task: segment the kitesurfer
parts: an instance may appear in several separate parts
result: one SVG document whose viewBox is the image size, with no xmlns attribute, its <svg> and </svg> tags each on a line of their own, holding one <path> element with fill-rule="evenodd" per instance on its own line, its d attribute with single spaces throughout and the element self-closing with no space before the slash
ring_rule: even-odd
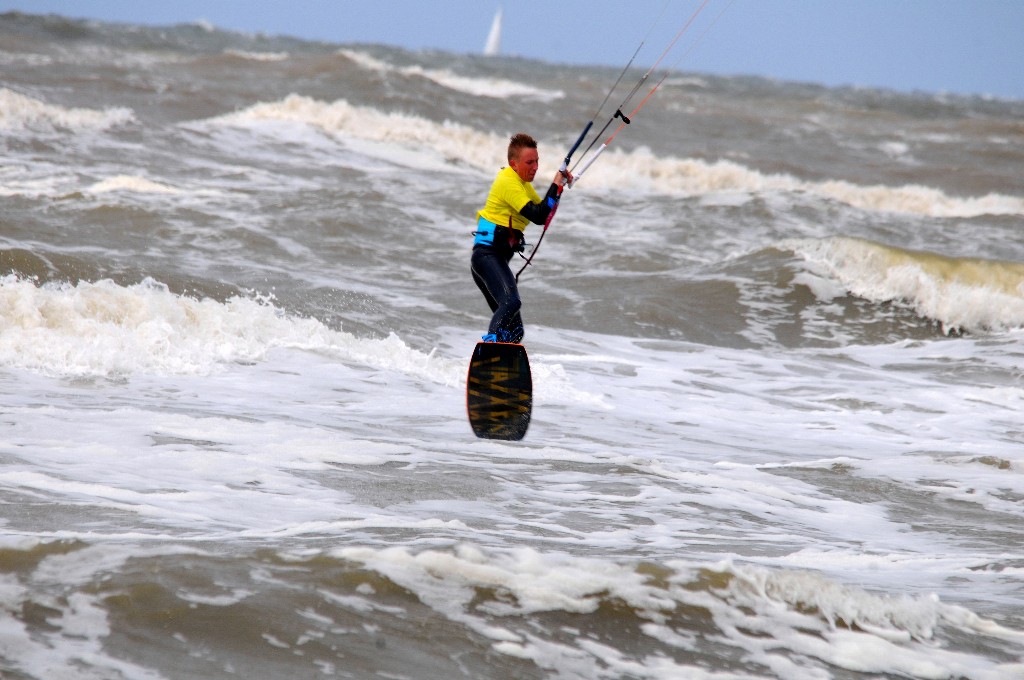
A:
<svg viewBox="0 0 1024 680">
<path fill-rule="evenodd" d="M 537 171 L 539 159 L 536 142 L 529 134 L 517 133 L 510 138 L 507 154 L 508 165 L 500 170 L 491 187 L 484 206 L 477 214 L 477 227 L 471 259 L 472 277 L 483 294 L 493 314 L 484 341 L 519 343 L 525 334 L 520 313 L 521 302 L 515 278 L 509 266 L 513 254 L 525 250 L 523 232 L 529 221 L 542 226 L 558 202 L 562 186 L 573 177 L 567 170 L 557 172 L 545 196 L 541 198 L 531 184 Z"/>
</svg>

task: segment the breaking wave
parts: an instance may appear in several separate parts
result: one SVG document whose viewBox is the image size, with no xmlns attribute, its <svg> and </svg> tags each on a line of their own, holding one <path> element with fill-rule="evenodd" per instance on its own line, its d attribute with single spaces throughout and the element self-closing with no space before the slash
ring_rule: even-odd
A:
<svg viewBox="0 0 1024 680">
<path fill-rule="evenodd" d="M 763 193 L 811 194 L 827 200 L 838 201 L 865 211 L 903 213 L 945 218 L 1024 214 L 1024 198 L 991 193 L 980 197 L 954 198 L 937 189 L 915 185 L 892 187 L 878 185 L 867 186 L 836 180 L 816 182 L 803 180 L 784 174 L 765 174 L 730 161 L 707 162 L 700 160 L 658 156 L 646 148 L 627 152 L 613 150 L 603 156 L 581 180 L 579 187 L 603 189 L 622 188 L 690 196 L 729 192 L 753 195 Z M 265 121 L 286 121 L 314 126 L 331 135 L 367 140 L 434 153 L 443 159 L 454 158 L 481 169 L 490 170 L 504 157 L 507 140 L 506 135 L 481 131 L 457 122 L 435 122 L 420 116 L 353 105 L 344 100 L 325 102 L 293 93 L 281 101 L 256 104 L 240 111 L 210 120 L 213 124 L 248 125 Z"/>
<path fill-rule="evenodd" d="M 820 282 L 819 275 L 840 282 L 843 291 L 876 302 L 898 301 L 910 306 L 920 315 L 940 322 L 947 333 L 955 330 L 982 331 L 1018 329 L 1024 327 L 1024 264 L 977 258 L 958 258 L 928 252 L 907 250 L 870 241 L 847 237 L 832 237 L 821 239 L 793 239 L 780 245 L 811 263 L 814 273 L 797 278 L 812 289 L 820 299 L 829 300 L 839 292 Z"/>
</svg>

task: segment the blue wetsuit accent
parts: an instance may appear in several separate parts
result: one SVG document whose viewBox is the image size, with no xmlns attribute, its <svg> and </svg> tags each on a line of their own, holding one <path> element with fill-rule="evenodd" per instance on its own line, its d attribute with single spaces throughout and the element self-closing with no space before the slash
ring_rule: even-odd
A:
<svg viewBox="0 0 1024 680">
<path fill-rule="evenodd" d="M 482 217 L 478 217 L 477 231 L 473 232 L 474 237 L 474 245 L 492 245 L 494 240 L 495 231 L 499 226 Z"/>
</svg>

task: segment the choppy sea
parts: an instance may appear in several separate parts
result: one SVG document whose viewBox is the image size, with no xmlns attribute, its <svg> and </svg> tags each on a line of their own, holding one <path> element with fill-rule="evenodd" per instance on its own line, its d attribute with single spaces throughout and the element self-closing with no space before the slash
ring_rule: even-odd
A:
<svg viewBox="0 0 1024 680">
<path fill-rule="evenodd" d="M 148 28 L 6 13 L 0 22 L 0 676 L 12 680 L 125 680 L 250 678 L 837 679 L 883 678 L 1011 680 L 1024 670 L 1024 102 L 933 93 L 906 93 L 674 72 L 578 184 L 569 191 L 521 287 L 535 389 L 533 422 L 523 443 L 477 440 L 465 420 L 465 370 L 490 313 L 469 275 L 470 231 L 512 132 L 538 137 L 545 183 L 620 70 L 239 34 L 201 25 Z"/>
</svg>

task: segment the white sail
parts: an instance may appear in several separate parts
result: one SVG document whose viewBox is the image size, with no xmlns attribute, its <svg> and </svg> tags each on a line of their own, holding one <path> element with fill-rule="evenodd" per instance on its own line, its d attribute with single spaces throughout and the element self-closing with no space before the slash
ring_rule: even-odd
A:
<svg viewBox="0 0 1024 680">
<path fill-rule="evenodd" d="M 488 56 L 498 55 L 500 51 L 502 13 L 501 7 L 499 7 L 492 23 L 490 31 L 487 38 L 483 53 Z"/>
</svg>

